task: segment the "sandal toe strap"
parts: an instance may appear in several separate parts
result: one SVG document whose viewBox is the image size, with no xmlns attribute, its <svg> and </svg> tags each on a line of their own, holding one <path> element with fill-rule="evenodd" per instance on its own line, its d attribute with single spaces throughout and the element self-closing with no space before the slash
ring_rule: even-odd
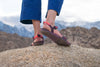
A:
<svg viewBox="0 0 100 67">
<path fill-rule="evenodd" d="M 58 27 L 56 26 L 54 26 L 53 29 L 58 29 Z"/>
</svg>

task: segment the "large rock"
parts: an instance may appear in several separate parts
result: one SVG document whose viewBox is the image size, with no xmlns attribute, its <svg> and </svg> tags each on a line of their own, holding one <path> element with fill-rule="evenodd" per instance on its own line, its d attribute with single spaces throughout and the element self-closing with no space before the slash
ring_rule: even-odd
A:
<svg viewBox="0 0 100 67">
<path fill-rule="evenodd" d="M 100 49 L 84 48 L 81 47 L 76 44 L 73 45 L 69 47 L 65 47 L 59 46 L 55 44 L 51 43 L 52 44 L 46 44 L 42 46 L 36 46 L 19 49 L 15 49 L 6 51 L 0 53 L 0 67 L 100 67 Z"/>
</svg>

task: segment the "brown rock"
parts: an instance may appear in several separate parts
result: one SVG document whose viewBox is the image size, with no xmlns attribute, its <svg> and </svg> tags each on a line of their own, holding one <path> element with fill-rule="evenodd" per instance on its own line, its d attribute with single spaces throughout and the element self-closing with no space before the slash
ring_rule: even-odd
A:
<svg viewBox="0 0 100 67">
<path fill-rule="evenodd" d="M 99 67 L 100 65 L 100 49 L 84 48 L 81 47 L 76 44 L 72 45 L 69 47 L 65 47 L 57 46 L 56 44 L 50 43 L 52 44 L 46 44 L 42 46 L 36 46 L 30 47 L 19 49 L 10 50 L 6 51 L 0 53 L 0 67 Z"/>
</svg>

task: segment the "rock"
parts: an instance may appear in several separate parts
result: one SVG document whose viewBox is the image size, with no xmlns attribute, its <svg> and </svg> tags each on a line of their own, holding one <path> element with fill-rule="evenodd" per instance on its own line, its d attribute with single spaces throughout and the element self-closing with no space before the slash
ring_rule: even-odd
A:
<svg viewBox="0 0 100 67">
<path fill-rule="evenodd" d="M 24 48 L 18 49 L 8 50 L 0 53 L 0 67 L 99 67 L 100 65 L 100 49 L 85 48 L 81 47 L 76 44 L 72 45 L 69 47 L 65 47 L 59 46 L 53 43 L 49 43 L 51 44 L 46 44 L 42 46 L 36 46 Z"/>
</svg>

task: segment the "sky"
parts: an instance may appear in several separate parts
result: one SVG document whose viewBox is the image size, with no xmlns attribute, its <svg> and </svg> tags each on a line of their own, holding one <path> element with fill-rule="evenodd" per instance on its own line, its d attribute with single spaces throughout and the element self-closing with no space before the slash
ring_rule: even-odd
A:
<svg viewBox="0 0 100 67">
<path fill-rule="evenodd" d="M 68 22 L 79 21 L 89 21 L 93 22 L 96 21 L 100 21 L 100 0 L 64 0 L 63 6 L 59 17 L 56 18 L 59 20 L 63 20 Z M 0 0 L 0 17 L 9 16 L 7 17 L 12 16 L 16 16 L 16 15 L 20 16 L 21 8 L 22 0 Z M 48 0 L 42 0 L 42 14 L 44 18 L 46 13 L 47 9 L 47 6 Z"/>
</svg>

